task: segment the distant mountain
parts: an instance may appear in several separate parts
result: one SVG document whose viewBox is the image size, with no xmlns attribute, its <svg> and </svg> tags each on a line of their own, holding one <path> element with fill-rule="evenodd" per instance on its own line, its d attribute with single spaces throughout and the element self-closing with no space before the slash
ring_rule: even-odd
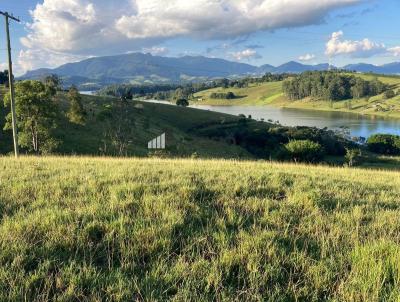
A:
<svg viewBox="0 0 400 302">
<path fill-rule="evenodd" d="M 239 77 L 264 74 L 268 72 L 275 73 L 300 73 L 313 70 L 320 71 L 329 69 L 329 64 L 307 65 L 292 61 L 276 67 L 267 64 L 259 67 L 244 63 L 232 62 L 227 60 L 200 56 L 188 56 L 177 58 L 156 56 L 140 53 L 133 53 L 121 55 L 91 58 L 80 62 L 66 64 L 54 69 L 43 68 L 27 72 L 21 79 L 38 79 L 50 74 L 56 74 L 60 76 L 66 86 L 74 84 L 84 88 L 91 89 L 115 83 L 130 83 L 134 84 L 155 83 L 171 83 L 195 81 L 226 77 Z M 344 69 L 362 72 L 371 72 L 387 74 L 400 74 L 400 63 L 394 63 L 380 66 L 362 64 L 346 65 Z"/>
<path fill-rule="evenodd" d="M 257 70 L 257 72 L 261 74 L 270 73 L 275 73 L 276 71 L 276 67 L 273 66 L 268 64 L 267 64 L 260 66 Z"/>
<path fill-rule="evenodd" d="M 188 80 L 194 80 L 197 78 L 217 78 L 243 75 L 256 73 L 258 68 L 254 66 L 247 64 L 227 61 L 222 59 L 208 58 L 200 56 L 187 56 L 179 58 L 152 56 L 151 54 L 135 53 L 122 55 L 92 58 L 79 62 L 66 64 L 54 69 L 40 69 L 28 72 L 20 78 L 25 79 L 36 79 L 49 74 L 56 74 L 62 77 L 70 78 L 77 76 L 84 78 L 86 82 L 107 83 L 136 82 L 140 83 L 147 82 L 176 82 Z"/>
<path fill-rule="evenodd" d="M 306 65 L 293 61 L 286 63 L 275 68 L 274 72 L 277 73 L 301 73 L 307 71 L 317 71 L 328 70 L 329 68 L 329 64 L 311 65 Z"/>
<path fill-rule="evenodd" d="M 366 64 L 362 63 L 358 64 L 351 64 L 344 67 L 343 68 L 343 69 L 355 71 L 359 72 L 370 73 L 368 72 L 383 74 L 400 74 L 400 62 L 393 62 L 395 63 L 391 63 L 379 66 L 370 64 Z"/>
</svg>

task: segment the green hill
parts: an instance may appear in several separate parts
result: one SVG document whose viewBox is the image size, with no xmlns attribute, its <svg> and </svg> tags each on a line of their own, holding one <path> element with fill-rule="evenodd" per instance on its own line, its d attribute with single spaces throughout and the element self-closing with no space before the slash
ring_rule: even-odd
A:
<svg viewBox="0 0 400 302">
<path fill-rule="evenodd" d="M 330 101 L 324 100 L 318 100 L 309 98 L 295 101 L 289 100 L 283 95 L 282 88 L 282 82 L 272 82 L 274 83 L 253 84 L 246 88 L 216 88 L 200 92 L 194 95 L 193 104 L 222 105 L 270 105 L 280 107 L 304 109 L 316 110 L 333 111 L 350 112 L 360 114 L 373 115 L 400 118 L 400 94 L 391 99 L 385 99 L 383 95 L 379 95 L 374 97 L 349 100 L 334 102 L 332 106 Z M 386 84 L 396 91 L 400 89 L 400 77 L 396 76 L 389 76 L 369 74 L 353 74 L 356 76 L 368 80 L 376 78 Z M 210 94 L 218 92 L 225 93 L 232 91 L 238 97 L 233 100 L 226 100 L 212 99 Z"/>
<path fill-rule="evenodd" d="M 131 101 L 128 108 L 131 120 L 129 127 L 133 127 L 133 135 L 128 154 L 132 156 L 143 156 L 148 154 L 147 142 L 165 132 L 167 136 L 167 149 L 171 156 L 189 156 L 195 153 L 202 157 L 253 158 L 244 148 L 221 141 L 211 139 L 197 134 L 195 130 L 213 125 L 230 124 L 235 124 L 239 121 L 238 117 L 195 109 L 142 102 Z M 103 146 L 105 141 L 110 145 L 109 141 L 105 138 L 106 124 L 99 119 L 100 112 L 115 102 L 115 98 L 92 96 L 83 96 L 83 104 L 88 114 L 86 124 L 83 126 L 70 123 L 64 114 L 60 114 L 57 121 L 58 127 L 55 133 L 56 137 L 62 142 L 56 151 L 60 154 L 99 155 L 103 154 L 100 150 Z M 4 154 L 12 151 L 12 143 L 11 132 L 0 131 L 0 152 Z M 64 93 L 59 93 L 57 97 L 62 112 L 67 111 L 69 106 Z M 4 117 L 7 112 L 7 108 L 0 111 L 1 125 L 4 125 Z M 109 152 L 105 155 L 116 155 Z"/>
<path fill-rule="evenodd" d="M 270 83 L 256 84 L 252 84 L 248 87 L 244 88 L 215 88 L 199 92 L 194 95 L 194 99 L 193 103 L 197 104 L 214 105 L 263 105 L 268 104 L 279 99 L 283 99 L 282 82 L 268 82 Z M 223 93 L 232 92 L 235 94 L 236 98 L 231 100 L 226 100 L 212 99 L 211 96 L 212 93 L 219 93 L 219 92 Z"/>
<path fill-rule="evenodd" d="M 256 121 L 249 118 L 233 116 L 209 111 L 190 108 L 130 100 L 122 102 L 118 98 L 91 96 L 83 96 L 83 107 L 87 113 L 85 125 L 72 124 L 66 116 L 70 106 L 65 93 L 59 93 L 55 100 L 59 105 L 59 113 L 56 120 L 57 126 L 52 135 L 59 143 L 56 149 L 52 150 L 52 154 L 65 155 L 138 156 L 142 157 L 151 154 L 147 148 L 149 141 L 166 132 L 166 149 L 158 156 L 177 157 L 189 157 L 237 159 L 290 159 L 282 148 L 290 140 L 310 139 L 320 144 L 324 151 L 318 156 L 319 160 L 332 163 L 331 156 L 335 157 L 333 163 L 342 164 L 344 159 L 345 147 L 353 147 L 349 142 L 331 132 L 318 129 L 301 127 L 293 128 Z M 12 149 L 11 131 L 7 131 L 4 135 L 9 137 L 1 142 L 3 154 L 11 153 Z M 119 146 L 123 146 L 122 152 Z M 22 150 L 22 154 L 27 152 Z"/>
<path fill-rule="evenodd" d="M 45 158 L 24 158 L 17 160 L 3 156 L 0 163 L 0 301 L 267 301 L 397 301 L 400 297 L 400 252 L 398 235 L 400 222 L 400 173 L 255 162 L 143 159 Z"/>
</svg>

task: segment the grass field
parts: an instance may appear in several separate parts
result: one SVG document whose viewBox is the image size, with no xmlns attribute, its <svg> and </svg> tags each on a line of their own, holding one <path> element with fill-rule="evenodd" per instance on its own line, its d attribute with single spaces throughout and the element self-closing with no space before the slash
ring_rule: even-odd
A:
<svg viewBox="0 0 400 302">
<path fill-rule="evenodd" d="M 296 101 L 289 100 L 282 94 L 282 82 L 273 82 L 275 83 L 254 84 L 250 87 L 241 89 L 237 88 L 217 88 L 204 91 L 195 94 L 195 99 L 202 99 L 202 101 L 194 101 L 195 104 L 220 105 L 270 105 L 280 107 L 315 110 L 330 111 L 350 112 L 359 114 L 381 116 L 387 117 L 400 118 L 400 95 L 388 100 L 384 99 L 382 95 L 369 98 L 356 99 L 352 99 L 349 107 L 349 101 L 344 101 L 334 102 L 332 106 L 330 101 L 322 100 L 317 100 L 309 98 Z M 400 77 L 394 76 L 380 76 L 368 74 L 354 74 L 367 80 L 371 80 L 377 78 L 381 81 L 391 86 L 395 91 L 400 90 Z M 235 100 L 219 100 L 210 98 L 211 93 L 216 92 L 228 92 L 232 91 L 236 96 L 242 96 Z"/>
<path fill-rule="evenodd" d="M 310 301 L 400 301 L 400 172 L 319 167 L 259 162 L 141 159 L 77 158 L 23 158 L 18 160 L 3 156 L 0 161 L 0 301 Z"/>
<path fill-rule="evenodd" d="M 203 99 L 199 102 L 195 101 L 196 104 L 221 105 L 264 105 L 272 102 L 277 99 L 283 97 L 282 88 L 282 82 L 269 82 L 271 83 L 257 84 L 253 84 L 246 88 L 215 88 L 200 92 L 194 95 L 194 99 Z M 216 92 L 232 92 L 238 97 L 233 100 L 229 100 L 211 99 L 210 95 Z"/>
</svg>

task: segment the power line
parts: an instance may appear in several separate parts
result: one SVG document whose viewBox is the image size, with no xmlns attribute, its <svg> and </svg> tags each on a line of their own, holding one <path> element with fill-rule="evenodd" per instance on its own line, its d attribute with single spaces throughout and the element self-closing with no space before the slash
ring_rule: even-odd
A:
<svg viewBox="0 0 400 302">
<path fill-rule="evenodd" d="M 13 137 L 15 157 L 18 158 L 19 154 L 18 141 L 17 120 L 16 117 L 14 93 L 14 83 L 12 65 L 11 49 L 10 34 L 9 27 L 10 19 L 17 22 L 20 22 L 20 20 L 7 12 L 0 11 L 0 14 L 4 16 L 6 25 L 7 42 L 8 54 L 8 60 L 9 70 L 8 68 L 9 80 L 10 95 L 11 103 L 12 123 L 13 133 Z"/>
</svg>

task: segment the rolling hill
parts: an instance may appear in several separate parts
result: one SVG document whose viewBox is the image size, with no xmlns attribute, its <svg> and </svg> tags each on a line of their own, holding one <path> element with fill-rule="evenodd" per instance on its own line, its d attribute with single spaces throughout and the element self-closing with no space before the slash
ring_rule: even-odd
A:
<svg viewBox="0 0 400 302">
<path fill-rule="evenodd" d="M 351 100 L 351 109 L 346 101 L 340 101 L 332 103 L 325 100 L 317 100 L 309 98 L 293 101 L 286 98 L 283 93 L 282 88 L 282 82 L 268 82 L 259 84 L 250 84 L 250 86 L 245 88 L 224 88 L 220 87 L 202 91 L 195 94 L 192 102 L 193 104 L 216 105 L 232 106 L 237 105 L 270 105 L 278 107 L 330 111 L 350 112 L 360 114 L 400 118 L 400 95 L 396 95 L 393 99 L 385 99 L 383 95 L 380 95 L 368 98 L 354 99 Z M 366 80 L 372 80 L 376 78 L 390 86 L 395 92 L 400 91 L 400 77 L 369 74 L 354 74 L 355 76 L 360 77 Z M 232 100 L 218 99 L 213 99 L 210 94 L 217 93 L 226 93 L 231 91 L 238 97 Z"/>
<path fill-rule="evenodd" d="M 400 62 L 393 62 L 395 63 L 391 63 L 379 66 L 370 64 L 355 64 L 347 65 L 343 68 L 347 70 L 360 72 L 367 73 L 373 73 L 380 74 L 393 75 L 400 74 Z"/>
</svg>

